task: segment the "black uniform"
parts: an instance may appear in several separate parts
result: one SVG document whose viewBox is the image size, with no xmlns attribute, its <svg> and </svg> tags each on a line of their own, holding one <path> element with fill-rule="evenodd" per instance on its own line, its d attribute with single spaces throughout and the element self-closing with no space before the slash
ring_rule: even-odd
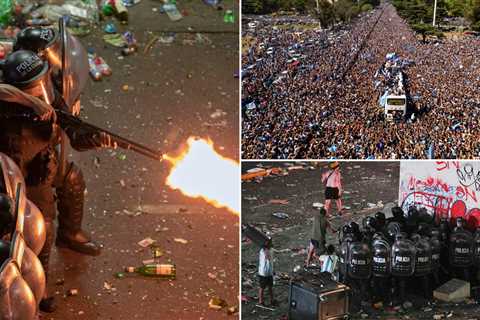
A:
<svg viewBox="0 0 480 320">
<path fill-rule="evenodd" d="M 47 238 L 43 249 L 39 257 L 42 262 L 47 274 L 48 271 L 48 261 L 50 249 L 53 241 L 53 221 L 55 217 L 55 203 L 52 185 L 56 174 L 57 165 L 53 146 L 56 140 L 56 134 L 55 125 L 52 118 L 44 121 L 39 120 L 36 114 L 30 108 L 14 103 L 2 102 L 0 109 L 0 126 L 2 129 L 0 132 L 0 152 L 4 153 L 13 159 L 19 167 L 25 179 L 27 190 L 27 197 L 34 202 L 44 215 L 47 233 Z"/>
<path fill-rule="evenodd" d="M 0 85 L 0 150 L 14 160 L 24 175 L 27 189 L 27 197 L 40 209 L 44 216 L 46 231 L 46 240 L 42 251 L 39 256 L 47 275 L 49 257 L 54 236 L 54 221 L 56 216 L 54 186 L 58 168 L 58 158 L 55 147 L 58 143 L 60 129 L 57 125 L 54 110 L 48 103 L 53 103 L 55 92 L 51 83 L 48 65 L 32 52 L 24 50 L 19 50 L 9 55 L 2 66 L 4 81 L 13 85 Z M 58 208 L 70 213 L 59 218 L 59 236 L 56 241 L 86 250 L 90 249 L 92 253 L 99 252 L 99 247 L 80 231 L 83 208 L 78 205 L 78 199 L 83 199 L 83 187 L 75 187 L 75 183 L 57 191 L 57 195 L 64 198 L 64 204 Z M 101 146 L 103 142 L 91 132 L 75 132 L 67 130 L 67 134 L 72 141 L 72 145 L 84 150 Z M 74 178 L 79 176 L 71 166 L 66 173 Z M 41 99 L 33 97 L 42 92 Z"/>
</svg>

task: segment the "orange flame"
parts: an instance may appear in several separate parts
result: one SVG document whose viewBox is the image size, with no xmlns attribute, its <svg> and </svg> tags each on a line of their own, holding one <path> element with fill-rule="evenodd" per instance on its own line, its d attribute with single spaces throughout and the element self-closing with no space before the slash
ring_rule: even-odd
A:
<svg viewBox="0 0 480 320">
<path fill-rule="evenodd" d="M 180 190 L 184 195 L 195 198 L 201 198 L 218 208 L 225 207 L 237 215 L 239 214 L 240 170 L 239 164 L 233 160 L 222 156 L 215 151 L 212 141 L 191 137 L 187 141 L 187 147 L 177 156 L 163 155 L 163 159 L 167 160 L 173 165 L 165 183 L 172 188 Z"/>
</svg>

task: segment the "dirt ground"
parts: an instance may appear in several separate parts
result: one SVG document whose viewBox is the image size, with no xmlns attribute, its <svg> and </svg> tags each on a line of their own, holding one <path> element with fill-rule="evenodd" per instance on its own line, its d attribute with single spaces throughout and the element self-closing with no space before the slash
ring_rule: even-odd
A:
<svg viewBox="0 0 480 320">
<path fill-rule="evenodd" d="M 274 287 L 274 294 L 278 304 L 274 311 L 258 308 L 257 304 L 258 284 L 256 279 L 259 248 L 242 235 L 242 319 L 286 319 L 288 311 L 288 294 L 289 282 L 295 266 L 303 266 L 306 256 L 306 248 L 310 239 L 313 203 L 324 202 L 323 187 L 321 183 L 321 175 L 327 168 L 327 162 L 303 162 L 299 163 L 277 162 L 243 162 L 242 173 L 256 167 L 279 167 L 289 174 L 272 175 L 264 178 L 260 181 L 242 181 L 242 224 L 249 223 L 272 235 L 274 250 L 274 271 L 276 275 Z M 344 205 L 348 208 L 345 215 L 330 220 L 333 227 L 338 230 L 346 221 L 353 220 L 360 224 L 363 217 L 382 210 L 385 205 L 389 206 L 398 199 L 399 172 L 399 162 L 375 162 L 363 161 L 347 162 L 341 164 L 344 189 Z M 368 308 L 351 314 L 353 318 L 377 319 L 433 319 L 434 315 L 449 316 L 449 319 L 477 319 L 478 304 L 473 300 L 465 304 L 437 304 L 425 305 L 423 300 L 416 298 L 413 309 L 404 310 L 400 309 L 389 313 Z M 328 232 L 327 243 L 338 244 L 338 234 Z M 287 213 L 289 217 L 285 219 L 279 219 L 271 215 L 277 212 Z M 271 202 L 282 200 L 283 204 Z"/>
<path fill-rule="evenodd" d="M 100 150 L 82 153 L 72 152 L 71 157 L 83 170 L 87 186 L 84 227 L 105 247 L 99 257 L 82 256 L 67 250 L 55 248 L 51 262 L 49 289 L 57 298 L 58 310 L 52 314 L 42 314 L 40 319 L 153 319 L 236 319 L 238 315 L 227 315 L 226 310 L 216 311 L 208 308 L 210 297 L 219 296 L 232 306 L 238 306 L 238 274 L 239 270 L 238 217 L 227 210 L 214 208 L 202 200 L 188 198 L 166 186 L 164 182 L 169 169 L 168 163 L 159 163 L 132 152 L 118 149 L 113 151 Z M 116 25 L 122 30 L 132 30 L 140 45 L 139 53 L 121 59 L 120 50 L 107 45 L 102 40 L 103 26 L 80 40 L 88 48 L 92 48 L 106 60 L 113 70 L 112 76 L 99 82 L 89 81 L 82 100 L 82 118 L 114 132 L 163 152 L 174 152 L 192 135 L 213 139 L 217 152 L 238 161 L 238 63 L 238 25 L 223 23 L 223 12 L 201 2 L 177 1 L 177 6 L 187 14 L 180 22 L 171 22 L 166 15 L 151 9 L 160 9 L 161 1 L 145 0 L 129 9 L 130 23 L 127 27 Z M 116 279 L 113 274 L 128 266 L 138 266 L 151 257 L 148 249 L 144 249 L 136 243 L 147 237 L 154 239 L 164 252 L 161 262 L 177 264 L 177 279 L 172 282 L 140 278 Z M 163 36 L 163 32 L 175 32 L 175 41 L 169 45 L 158 41 L 148 53 L 143 53 L 144 45 L 155 35 Z M 238 2 L 226 1 L 221 4 L 227 9 L 233 9 L 238 20 Z M 78 289 L 78 296 L 65 296 L 69 289 Z M 140 211 L 139 206 L 150 206 L 148 213 Z M 175 242 L 174 238 L 187 239 L 187 244 Z M 196 31 L 201 33 L 203 41 L 196 41 Z M 121 90 L 124 84 L 130 86 L 128 91 Z"/>
</svg>

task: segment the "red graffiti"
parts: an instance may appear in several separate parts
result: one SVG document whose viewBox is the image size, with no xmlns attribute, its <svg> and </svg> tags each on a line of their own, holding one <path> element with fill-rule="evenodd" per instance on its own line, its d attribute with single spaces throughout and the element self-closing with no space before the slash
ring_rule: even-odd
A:
<svg viewBox="0 0 480 320">
<path fill-rule="evenodd" d="M 480 226 L 480 209 L 476 208 L 472 208 L 474 209 L 470 209 L 467 215 L 467 222 L 468 226 L 472 229 L 474 229 Z"/>
<path fill-rule="evenodd" d="M 447 170 L 451 168 L 456 170 L 460 168 L 460 163 L 457 161 L 436 161 L 437 166 L 436 170 L 439 171 Z"/>
<path fill-rule="evenodd" d="M 416 191 L 411 194 L 413 197 L 413 203 L 418 206 L 422 206 L 435 212 L 439 215 L 444 216 L 448 216 L 450 209 L 450 204 L 452 200 L 450 198 L 432 193 L 429 193 L 421 191 Z"/>
<path fill-rule="evenodd" d="M 437 220 L 443 217 L 450 218 L 451 224 L 455 224 L 455 219 L 459 217 L 464 217 L 467 221 L 468 227 L 473 229 L 479 227 L 480 227 L 480 208 L 472 208 L 467 211 L 467 206 L 464 200 L 460 199 L 455 200 L 450 197 L 447 197 L 432 193 L 421 191 L 415 191 L 405 196 L 404 198 L 410 205 L 414 205 L 418 207 L 424 207 L 435 213 Z"/>
<path fill-rule="evenodd" d="M 441 180 L 442 179 L 431 177 L 429 177 L 425 180 L 421 180 L 416 178 L 412 176 L 412 177 L 409 178 L 408 187 L 411 190 L 426 188 L 433 189 L 433 188 L 442 189 L 442 191 L 447 192 L 449 191 L 449 185 Z"/>
<path fill-rule="evenodd" d="M 472 208 L 467 213 L 467 207 L 463 200 L 456 200 L 453 204 L 450 211 L 450 220 L 453 226 L 457 217 L 462 217 L 466 219 L 468 228 L 474 229 L 480 226 L 480 209 L 476 208 Z"/>
<path fill-rule="evenodd" d="M 465 216 L 467 208 L 465 202 L 462 200 L 456 200 L 452 205 L 450 212 L 450 216 L 453 220 L 454 219 L 458 217 L 462 217 Z"/>
<path fill-rule="evenodd" d="M 477 200 L 475 192 L 466 187 L 459 185 L 458 187 L 457 185 L 456 191 L 455 193 L 458 198 L 461 198 L 465 200 L 466 201 L 472 200 L 475 202 L 477 202 Z"/>
</svg>

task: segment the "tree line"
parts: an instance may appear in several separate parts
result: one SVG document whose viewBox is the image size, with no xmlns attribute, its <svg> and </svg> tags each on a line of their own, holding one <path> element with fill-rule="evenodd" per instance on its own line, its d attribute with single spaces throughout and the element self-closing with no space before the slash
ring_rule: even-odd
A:
<svg viewBox="0 0 480 320">
<path fill-rule="evenodd" d="M 395 6 L 398 12 L 403 18 L 407 20 L 414 30 L 422 34 L 435 33 L 436 29 L 432 27 L 434 6 L 434 0 L 392 0 L 393 5 Z M 447 18 L 463 17 L 473 30 L 480 31 L 480 0 L 437 0 L 436 22 L 441 24 L 444 19 Z"/>
<path fill-rule="evenodd" d="M 317 4 L 315 0 L 242 0 L 242 12 L 248 14 L 267 14 L 282 11 L 293 11 L 301 13 L 311 13 L 316 14 L 322 27 L 329 27 L 337 22 L 348 22 L 361 12 L 371 10 L 376 6 L 380 4 L 380 0 L 338 0 L 334 1 L 326 0 L 318 0 L 318 13 L 317 10 Z"/>
</svg>

